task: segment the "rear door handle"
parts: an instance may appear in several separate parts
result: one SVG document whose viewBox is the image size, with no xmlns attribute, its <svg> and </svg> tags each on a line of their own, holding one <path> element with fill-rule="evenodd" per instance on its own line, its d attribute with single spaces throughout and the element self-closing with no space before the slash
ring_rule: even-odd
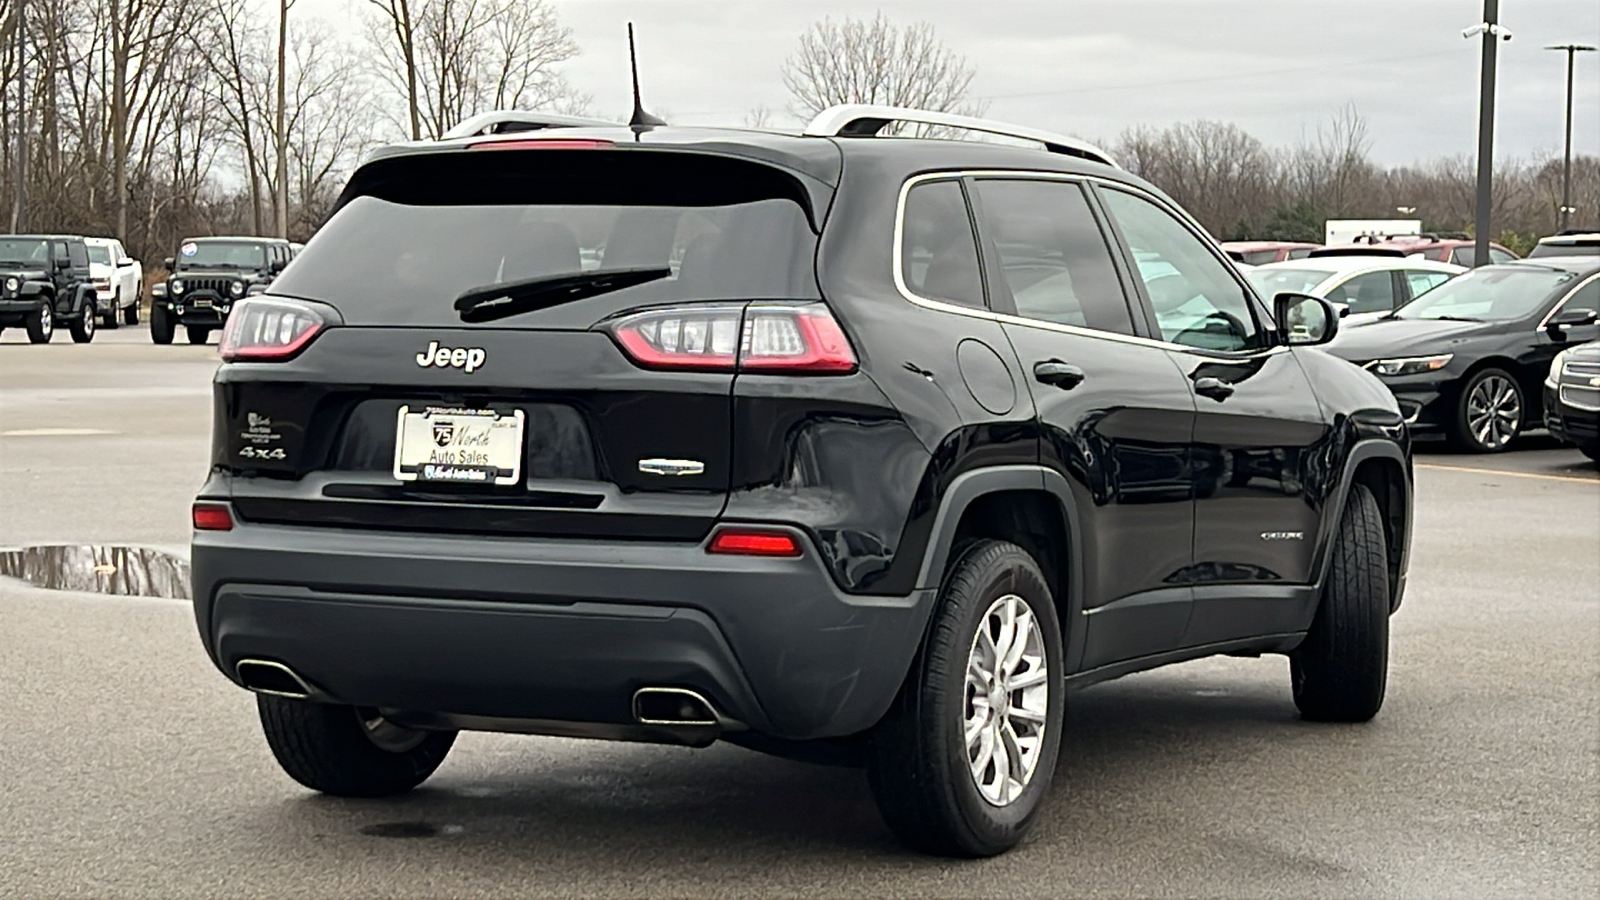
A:
<svg viewBox="0 0 1600 900">
<path fill-rule="evenodd" d="M 1036 362 L 1033 368 L 1034 377 L 1039 382 L 1066 390 L 1074 388 L 1086 378 L 1085 372 L 1080 368 L 1057 359 Z"/>
<path fill-rule="evenodd" d="M 1194 388 L 1196 393 L 1210 398 L 1220 402 L 1232 395 L 1235 391 L 1235 386 L 1229 382 L 1215 377 L 1208 376 L 1195 379 Z"/>
</svg>

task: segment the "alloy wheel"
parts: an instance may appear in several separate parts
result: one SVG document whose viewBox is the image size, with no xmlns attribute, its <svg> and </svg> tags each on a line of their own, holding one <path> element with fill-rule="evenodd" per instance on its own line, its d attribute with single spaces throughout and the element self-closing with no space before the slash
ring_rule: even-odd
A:
<svg viewBox="0 0 1600 900">
<path fill-rule="evenodd" d="M 964 735 L 969 769 L 981 796 L 994 806 L 1006 806 L 1021 794 L 1034 775 L 1044 742 L 1049 696 L 1048 674 L 1044 638 L 1037 618 L 1023 597 L 1009 593 L 995 600 L 981 619 L 971 646 L 966 673 Z"/>
<path fill-rule="evenodd" d="M 1473 439 L 1485 449 L 1500 449 L 1509 443 L 1520 429 L 1522 409 L 1518 390 L 1509 378 L 1494 373 L 1482 379 L 1473 386 L 1466 403 L 1466 423 Z"/>
</svg>

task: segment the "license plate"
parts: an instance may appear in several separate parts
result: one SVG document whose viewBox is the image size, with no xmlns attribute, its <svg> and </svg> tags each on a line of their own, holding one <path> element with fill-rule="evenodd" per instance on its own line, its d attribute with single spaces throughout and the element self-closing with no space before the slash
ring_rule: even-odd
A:
<svg viewBox="0 0 1600 900">
<path fill-rule="evenodd" d="M 393 474 L 398 480 L 482 484 L 513 485 L 520 483 L 523 452 L 524 413 L 519 409 L 507 416 L 490 410 L 429 407 L 416 411 L 402 405 L 398 412 L 396 447 Z"/>
</svg>

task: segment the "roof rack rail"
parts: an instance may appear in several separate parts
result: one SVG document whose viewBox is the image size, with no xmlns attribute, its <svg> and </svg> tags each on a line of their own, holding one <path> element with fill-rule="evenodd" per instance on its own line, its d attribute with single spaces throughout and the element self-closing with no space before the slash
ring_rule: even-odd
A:
<svg viewBox="0 0 1600 900">
<path fill-rule="evenodd" d="M 1050 151 L 1120 168 L 1113 156 L 1096 146 L 1065 135 L 993 120 L 942 112 L 880 105 L 846 104 L 829 107 L 818 113 L 802 132 L 808 136 L 874 136 L 890 123 L 896 121 L 956 128 L 1038 142 Z"/>
<path fill-rule="evenodd" d="M 484 135 L 539 130 L 551 128 L 594 126 L 619 126 L 623 123 L 593 118 L 563 115 L 536 111 L 510 110 L 497 110 L 473 116 L 460 122 L 440 135 L 441 140 Z"/>
</svg>

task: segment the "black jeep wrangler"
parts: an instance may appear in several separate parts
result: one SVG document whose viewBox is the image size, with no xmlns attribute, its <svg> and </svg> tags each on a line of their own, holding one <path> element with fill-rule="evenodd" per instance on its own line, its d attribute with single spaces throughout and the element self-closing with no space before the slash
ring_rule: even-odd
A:
<svg viewBox="0 0 1600 900">
<path fill-rule="evenodd" d="M 966 856 L 1000 853 L 1024 836 L 1057 770 L 1067 691 L 1140 670 L 1220 653 L 1288 655 L 1285 691 L 1307 720 L 1362 722 L 1377 714 L 1385 694 L 1390 614 L 1401 601 L 1411 540 L 1411 457 L 1396 399 L 1373 375 L 1321 351 L 1338 322 L 1327 301 L 1296 293 L 1260 299 L 1215 242 L 1171 200 L 1094 148 L 1063 136 L 941 113 L 844 106 L 823 112 L 802 135 L 689 128 L 572 127 L 409 144 L 380 151 L 352 176 L 332 217 L 270 291 L 237 306 L 220 343 L 211 474 L 193 505 L 193 606 L 203 644 L 220 671 L 258 696 L 264 736 L 286 773 L 313 789 L 344 796 L 398 795 L 428 778 L 464 729 L 707 745 L 719 739 L 793 757 L 859 753 L 887 824 L 912 847 Z M 894 119 L 1011 134 L 1043 149 L 964 141 L 874 137 Z"/>
<path fill-rule="evenodd" d="M 55 235 L 0 235 L 0 328 L 23 326 L 31 343 L 41 344 L 51 341 L 58 323 L 66 323 L 74 342 L 87 343 L 93 339 L 96 323 L 96 291 L 91 277 L 87 249 L 81 236 Z"/>
<path fill-rule="evenodd" d="M 177 327 L 183 326 L 190 344 L 204 344 L 210 333 L 224 325 L 233 306 L 245 297 L 262 292 L 287 265 L 291 257 L 289 241 L 273 238 L 247 237 L 187 238 L 180 243 L 179 256 L 165 259 L 169 277 L 152 291 L 151 336 L 156 344 L 171 344 Z"/>
</svg>

